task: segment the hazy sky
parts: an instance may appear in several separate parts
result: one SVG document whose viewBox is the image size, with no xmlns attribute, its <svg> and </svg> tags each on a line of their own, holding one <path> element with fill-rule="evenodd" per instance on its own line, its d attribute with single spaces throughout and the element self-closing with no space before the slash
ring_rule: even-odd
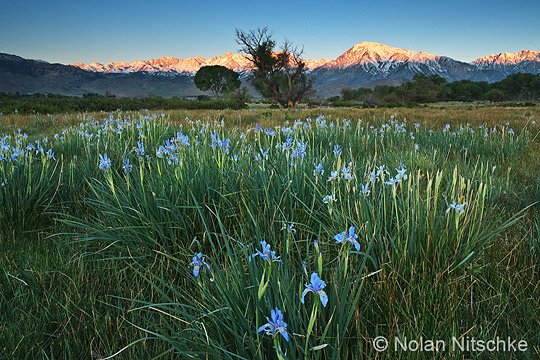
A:
<svg viewBox="0 0 540 360">
<path fill-rule="evenodd" d="M 463 0 L 415 1 L 279 1 L 203 1 L 181 0 L 173 1 L 147 0 L 111 1 L 0 0 L 0 51 L 30 58 L 62 63 L 124 61 L 170 56 L 183 57 L 202 56 L 209 57 L 237 51 L 234 33 L 236 28 L 247 30 L 268 25 L 279 42 L 285 38 L 304 46 L 306 58 L 334 58 L 358 42 L 365 41 L 381 42 L 388 45 L 449 56 L 465 62 L 490 53 L 506 51 L 514 52 L 524 49 L 540 50 L 540 0 L 488 1 Z"/>
</svg>

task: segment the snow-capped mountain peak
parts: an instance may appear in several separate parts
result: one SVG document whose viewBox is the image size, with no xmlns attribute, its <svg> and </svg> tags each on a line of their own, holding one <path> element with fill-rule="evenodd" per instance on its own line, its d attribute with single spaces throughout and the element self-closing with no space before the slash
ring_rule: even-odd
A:
<svg viewBox="0 0 540 360">
<path fill-rule="evenodd" d="M 386 62 L 424 62 L 440 58 L 440 56 L 427 53 L 414 51 L 393 47 L 379 43 L 363 41 L 355 45 L 335 59 L 325 64 L 325 67 L 332 68 L 343 68 L 362 64 Z"/>
<path fill-rule="evenodd" d="M 79 63 L 71 64 L 74 66 L 90 71 L 108 73 L 131 73 L 136 72 L 159 73 L 174 73 L 195 74 L 202 66 L 213 65 L 221 65 L 236 71 L 241 72 L 248 71 L 251 67 L 251 62 L 242 54 L 229 52 L 222 55 L 209 58 L 200 57 L 194 57 L 183 59 L 170 56 L 166 56 L 155 59 L 141 60 L 130 62 L 114 62 L 104 63 L 93 62 L 89 64 Z M 305 60 L 308 69 L 312 70 L 329 61 L 325 59 L 319 60 Z"/>
<path fill-rule="evenodd" d="M 411 79 L 417 74 L 441 76 L 448 81 L 462 80 L 487 81 L 498 81 L 507 76 L 518 72 L 536 74 L 540 73 L 540 51 L 525 50 L 515 53 L 500 53 L 485 56 L 470 63 L 461 62 L 445 56 L 394 47 L 375 42 L 362 41 L 353 46 L 333 60 L 304 60 L 308 70 L 313 73 L 321 91 L 333 95 L 339 90 L 337 85 L 327 85 L 338 83 L 342 86 L 355 87 L 380 84 L 398 84 Z M 72 65 L 90 71 L 104 73 L 143 73 L 164 76 L 193 75 L 204 65 L 221 65 L 247 75 L 252 68 L 251 62 L 243 54 L 229 52 L 222 55 L 206 58 L 201 56 L 182 59 L 177 57 L 167 56 L 154 59 L 125 62 L 94 63 L 86 64 L 78 63 Z"/>
<path fill-rule="evenodd" d="M 478 65 L 492 65 L 497 64 L 510 65 L 517 64 L 523 61 L 536 61 L 540 62 L 540 51 L 524 50 L 515 53 L 503 52 L 495 54 L 491 54 L 478 58 L 471 63 Z"/>
</svg>

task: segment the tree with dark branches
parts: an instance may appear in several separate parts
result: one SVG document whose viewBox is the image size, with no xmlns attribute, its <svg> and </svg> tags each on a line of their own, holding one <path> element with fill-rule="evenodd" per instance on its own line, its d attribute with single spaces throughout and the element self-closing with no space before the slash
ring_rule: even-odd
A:
<svg viewBox="0 0 540 360">
<path fill-rule="evenodd" d="M 237 29 L 236 33 L 237 43 L 241 46 L 240 50 L 252 64 L 253 85 L 264 97 L 272 99 L 283 107 L 295 108 L 302 99 L 313 90 L 313 79 L 307 73 L 306 64 L 302 58 L 303 50 L 286 40 L 280 50 L 276 51 L 276 42 L 266 27 L 245 32 Z"/>
</svg>

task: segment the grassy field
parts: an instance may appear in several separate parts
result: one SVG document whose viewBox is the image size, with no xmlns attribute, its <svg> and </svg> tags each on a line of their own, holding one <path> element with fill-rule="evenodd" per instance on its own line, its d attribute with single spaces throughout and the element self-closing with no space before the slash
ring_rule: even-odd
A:
<svg viewBox="0 0 540 360">
<path fill-rule="evenodd" d="M 204 110 L 102 114 L 2 115 L 0 121 L 0 162 L 0 359 L 38 358 L 51 359 L 77 358 L 116 359 L 176 358 L 232 359 L 357 359 L 466 359 L 536 359 L 540 353 L 540 279 L 538 266 L 540 239 L 540 126 L 540 108 L 452 107 L 405 109 L 328 109 L 212 111 Z M 394 339 L 442 339 L 450 343 L 450 338 L 491 340 L 501 337 L 528 341 L 526 352 L 452 351 L 431 352 L 393 351 Z M 389 350 L 377 353 L 372 339 L 384 335 L 391 343 Z M 284 317 L 269 317 L 277 307 Z"/>
</svg>

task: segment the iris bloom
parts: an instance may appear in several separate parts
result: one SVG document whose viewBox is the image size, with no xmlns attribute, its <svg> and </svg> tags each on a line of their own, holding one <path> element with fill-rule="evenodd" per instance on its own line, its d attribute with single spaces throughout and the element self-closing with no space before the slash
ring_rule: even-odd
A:
<svg viewBox="0 0 540 360">
<path fill-rule="evenodd" d="M 341 147 L 339 144 L 335 144 L 337 145 L 334 145 L 333 152 L 335 157 L 338 158 L 341 153 L 342 152 Z"/>
<path fill-rule="evenodd" d="M 285 140 L 286 141 L 282 143 L 281 146 L 282 151 L 285 151 L 292 148 L 293 146 L 293 140 L 294 140 L 292 136 L 288 135 Z"/>
<path fill-rule="evenodd" d="M 256 253 L 251 255 L 249 258 L 250 262 L 252 258 L 259 256 L 264 260 L 270 262 L 282 262 L 276 254 L 274 250 L 272 252 L 270 244 L 269 244 L 264 240 L 260 242 L 262 250 L 263 251 L 256 250 Z"/>
<path fill-rule="evenodd" d="M 156 151 L 156 154 L 159 159 L 160 157 L 160 159 L 169 154 L 169 150 L 165 147 L 162 144 L 161 147 L 160 145 Z"/>
<path fill-rule="evenodd" d="M 323 306 L 326 307 L 328 301 L 328 297 L 326 293 L 323 289 L 325 288 L 326 284 L 323 280 L 320 279 L 317 273 L 311 273 L 311 283 L 305 283 L 306 289 L 302 292 L 301 302 L 304 304 L 305 295 L 311 292 L 319 296 L 320 299 Z"/>
<path fill-rule="evenodd" d="M 294 236 L 296 233 L 296 229 L 294 228 L 295 224 L 294 223 L 290 223 L 290 224 L 285 225 L 282 230 L 287 230 L 287 232 L 292 234 Z"/>
<path fill-rule="evenodd" d="M 322 115 L 320 115 L 315 119 L 317 127 L 323 128 L 325 127 L 327 122 L 324 116 Z"/>
<path fill-rule="evenodd" d="M 190 266 L 193 266 L 193 276 L 198 277 L 200 270 L 205 267 L 209 270 L 210 270 L 210 265 L 206 263 L 205 258 L 203 254 L 199 252 L 193 258 L 191 264 L 190 262 Z"/>
<path fill-rule="evenodd" d="M 297 142 L 297 146 L 293 151 L 291 154 L 291 158 L 304 158 L 306 154 L 306 144 L 299 140 Z"/>
<path fill-rule="evenodd" d="M 385 184 L 390 186 L 394 185 L 399 182 L 400 182 L 400 179 L 396 177 L 397 178 L 390 178 L 389 180 L 385 181 Z"/>
<path fill-rule="evenodd" d="M 458 204 L 454 201 L 453 200 L 446 212 L 447 213 L 452 209 L 456 211 L 459 215 L 461 215 L 465 212 L 464 207 L 469 203 L 465 202 L 461 204 Z"/>
<path fill-rule="evenodd" d="M 177 132 L 177 139 L 180 144 L 184 146 L 190 146 L 189 137 L 181 132 Z"/>
<path fill-rule="evenodd" d="M 372 182 L 376 182 L 380 180 L 378 175 L 376 171 L 371 171 L 373 172 L 370 172 L 369 176 L 370 180 L 368 181 Z"/>
<path fill-rule="evenodd" d="M 135 148 L 135 152 L 138 157 L 144 158 L 145 156 L 145 146 L 144 142 L 140 141 L 138 141 L 137 146 L 137 148 Z"/>
<path fill-rule="evenodd" d="M 13 148 L 13 151 L 11 155 L 11 160 L 14 161 L 18 161 L 18 159 L 19 157 L 24 155 L 24 153 L 21 149 L 17 148 Z"/>
<path fill-rule="evenodd" d="M 283 314 L 277 307 L 271 310 L 271 314 L 270 318 L 266 317 L 268 322 L 260 327 L 257 331 L 259 333 L 264 331 L 266 335 L 270 335 L 274 338 L 277 334 L 281 334 L 286 341 L 289 342 L 289 336 L 287 332 L 287 324 L 283 320 Z"/>
<path fill-rule="evenodd" d="M 387 170 L 386 169 L 385 165 L 381 165 L 377 167 L 375 168 L 377 168 L 377 172 L 381 175 L 385 174 L 389 174 Z"/>
<path fill-rule="evenodd" d="M 99 154 L 99 161 L 100 159 L 99 165 L 99 169 L 106 172 L 111 168 L 112 164 L 111 160 L 110 160 L 106 154 L 102 155 L 103 154 Z"/>
<path fill-rule="evenodd" d="M 330 194 L 332 195 L 327 195 L 323 198 L 322 202 L 326 204 L 334 202 L 336 199 L 334 194 Z"/>
<path fill-rule="evenodd" d="M 46 157 L 49 159 L 56 160 L 55 155 L 52 149 L 49 149 L 46 153 Z"/>
<path fill-rule="evenodd" d="M 314 168 L 315 168 L 313 172 L 313 176 L 316 177 L 318 175 L 323 176 L 324 172 L 323 164 L 321 163 L 315 164 L 314 162 Z"/>
<path fill-rule="evenodd" d="M 350 167 L 352 166 L 349 163 L 349 167 L 344 166 L 341 170 L 341 174 L 343 179 L 349 181 L 353 179 L 353 178 Z"/>
<path fill-rule="evenodd" d="M 406 172 L 408 172 L 407 171 L 406 167 L 402 164 L 400 164 L 400 168 L 397 168 L 396 170 L 397 172 L 396 179 L 403 180 L 407 180 L 408 176 Z"/>
<path fill-rule="evenodd" d="M 131 172 L 132 172 L 133 168 L 134 167 L 130 164 L 130 160 L 129 158 L 125 158 L 122 163 L 122 167 L 125 175 L 126 173 L 126 175 Z"/>
<path fill-rule="evenodd" d="M 339 176 L 339 174 L 337 170 L 333 170 L 335 171 L 332 171 L 330 177 L 329 176 L 328 181 L 331 181 L 336 180 Z"/>
<path fill-rule="evenodd" d="M 230 140 L 228 139 L 221 139 L 218 134 L 215 131 L 211 136 L 211 147 L 214 148 L 219 148 L 224 149 L 225 152 L 228 156 L 230 149 Z"/>
<path fill-rule="evenodd" d="M 365 196 L 369 196 L 371 191 L 370 188 L 370 184 L 368 183 L 364 184 L 360 184 L 360 189 L 363 195 Z"/>
<path fill-rule="evenodd" d="M 260 149 L 260 154 L 261 158 L 266 159 L 264 160 L 268 160 L 269 156 L 269 149 L 270 151 L 269 147 L 266 151 L 261 148 Z"/>
<path fill-rule="evenodd" d="M 358 236 L 355 232 L 355 227 L 351 226 L 348 231 L 348 235 L 345 231 L 334 236 L 334 238 L 338 244 L 341 244 L 345 242 L 350 242 L 352 246 L 354 246 L 356 250 L 356 251 L 360 251 L 360 245 L 358 241 L 357 242 Z"/>
</svg>

